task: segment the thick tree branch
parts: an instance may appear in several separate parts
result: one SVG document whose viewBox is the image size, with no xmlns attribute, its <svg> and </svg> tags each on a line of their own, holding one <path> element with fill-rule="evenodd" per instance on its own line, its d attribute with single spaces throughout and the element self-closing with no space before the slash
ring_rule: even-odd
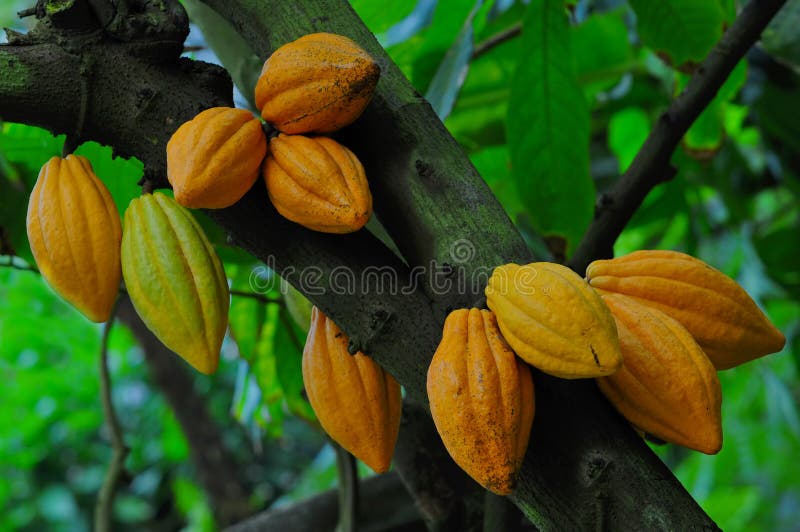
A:
<svg viewBox="0 0 800 532">
<path fill-rule="evenodd" d="M 783 6 L 787 0 L 750 0 L 739 15 L 695 72 L 684 90 L 661 116 L 628 169 L 610 191 L 602 197 L 597 207 L 595 218 L 571 260 L 569 266 L 581 274 L 592 260 L 613 257 L 613 244 L 652 188 L 672 177 L 676 171 L 670 164 L 670 160 L 681 139 L 692 124 L 713 99 L 735 66 L 755 43 L 768 23 Z"/>
<path fill-rule="evenodd" d="M 362 509 L 358 528 L 359 532 L 418 531 L 424 530 L 420 517 L 412 501 L 396 473 L 390 472 L 385 474 L 368 478 L 361 482 L 359 490 L 362 494 Z M 271 509 L 250 518 L 243 522 L 228 528 L 225 532 L 255 532 L 275 530 L 298 532 L 314 532 L 334 530 L 338 522 L 338 495 L 336 490 L 330 490 L 311 498 L 279 509 Z"/>
</svg>

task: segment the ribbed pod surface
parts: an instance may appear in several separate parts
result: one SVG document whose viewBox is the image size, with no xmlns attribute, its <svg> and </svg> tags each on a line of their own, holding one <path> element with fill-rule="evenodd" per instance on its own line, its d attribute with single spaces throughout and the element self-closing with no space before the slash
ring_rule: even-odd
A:
<svg viewBox="0 0 800 532">
<path fill-rule="evenodd" d="M 495 313 L 500 330 L 510 346 L 523 360 L 549 374 L 563 378 L 587 378 L 612 374 L 622 362 L 614 321 L 610 313 L 600 298 L 583 279 L 566 267 L 554 263 L 540 262 L 526 265 L 508 264 L 495 269 L 485 290 L 488 307 Z"/>
<path fill-rule="evenodd" d="M 270 152 L 265 161 L 263 173 L 270 200 L 281 215 L 312 230 L 331 233 L 348 233 L 358 230 L 366 224 L 372 212 L 372 199 L 364 169 L 357 157 L 348 149 L 330 138 L 281 134 L 270 141 Z"/>
<path fill-rule="evenodd" d="M 192 208 L 225 208 L 238 201 L 252 186 L 258 178 L 261 165 L 266 153 L 266 139 L 259 120 L 246 110 L 224 107 L 215 107 L 203 111 L 177 129 L 167 144 L 167 159 L 168 179 L 173 187 L 175 198 L 179 204 Z"/>
<path fill-rule="evenodd" d="M 665 440 L 709 454 L 716 454 L 722 446 L 721 408 L 721 388 L 714 366 L 686 329 L 678 322 L 659 310 L 641 305 L 631 298 L 616 294 L 602 296 L 616 320 L 624 363 L 614 375 L 596 379 L 600 389 L 621 414 L 638 428 Z"/>
<path fill-rule="evenodd" d="M 94 322 L 103 322 L 108 320 L 119 290 L 121 273 L 120 258 L 121 223 L 118 211 L 108 190 L 95 174 L 87 158 L 69 154 L 66 158 L 52 157 L 42 168 L 29 200 L 27 216 L 27 231 L 34 258 L 43 276 L 58 293 Z"/>
<path fill-rule="evenodd" d="M 263 118 L 282 132 L 293 134 L 314 132 L 319 133 L 333 132 L 353 122 L 363 111 L 369 102 L 380 75 L 380 68 L 370 55 L 349 38 L 329 33 L 316 33 L 304 36 L 277 49 L 266 61 L 256 86 L 255 97 Z"/>
<path fill-rule="evenodd" d="M 728 369 L 762 356 L 782 350 L 785 340 L 784 336 L 769 320 L 741 286 L 724 274 L 700 260 L 679 252 L 643 250 L 616 259 L 595 261 L 588 266 L 586 274 L 591 286 L 602 293 L 616 293 L 626 295 L 667 314 L 681 323 L 692 335 L 718 369 Z"/>
<path fill-rule="evenodd" d="M 502 337 L 492 312 L 474 308 L 454 310 L 446 319 L 442 339 L 435 353 L 427 374 L 427 391 L 434 422 L 446 448 L 457 464 L 479 483 L 493 492 L 504 495 L 513 491 L 516 475 L 527 449 L 535 409 L 533 383 L 529 367 L 518 359 Z"/>
<path fill-rule="evenodd" d="M 402 402 L 400 386 L 394 378 L 370 358 L 360 352 L 351 356 L 348 351 L 348 337 L 318 309 L 313 307 L 311 322 L 303 354 L 302 370 L 306 393 L 322 427 L 339 444 L 378 473 L 386 472 L 390 466 L 399 430 Z"/>
<path fill-rule="evenodd" d="M 229 291 L 225 275 L 220 261 L 202 229 L 189 212 L 166 195 L 157 192 L 132 200 L 126 212 L 122 244 L 122 265 L 125 284 L 135 309 L 149 329 L 166 345 L 202 373 L 211 374 L 217 370 L 220 349 L 228 323 Z"/>
</svg>

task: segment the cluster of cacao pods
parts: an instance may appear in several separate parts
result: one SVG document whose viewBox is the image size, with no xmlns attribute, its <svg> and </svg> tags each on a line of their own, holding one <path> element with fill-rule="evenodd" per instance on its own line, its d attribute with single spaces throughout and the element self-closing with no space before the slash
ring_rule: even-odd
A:
<svg viewBox="0 0 800 532">
<path fill-rule="evenodd" d="M 216 370 L 221 346 L 227 326 L 229 295 L 227 281 L 220 261 L 202 230 L 190 213 L 171 198 L 160 193 L 146 194 L 131 202 L 125 214 L 124 231 L 120 221 L 120 215 L 106 186 L 96 175 L 87 158 L 69 154 L 66 158 L 52 157 L 42 168 L 29 200 L 27 227 L 32 253 L 43 276 L 55 290 L 91 320 L 101 322 L 109 320 L 123 277 L 132 303 L 146 325 L 167 346 L 201 372 L 209 374 Z"/>
<path fill-rule="evenodd" d="M 445 322 L 442 339 L 429 368 L 427 386 L 432 416 L 443 442 L 456 463 L 485 488 L 499 494 L 507 494 L 513 489 L 515 477 L 524 457 L 534 415 L 533 383 L 526 363 L 550 375 L 566 379 L 595 378 L 601 392 L 638 431 L 709 454 L 717 453 L 722 446 L 721 391 L 716 371 L 731 368 L 761 356 L 782 350 L 785 339 L 738 283 L 698 259 L 674 251 L 640 251 L 617 259 L 596 261 L 588 266 L 585 280 L 563 265 L 542 262 L 525 265 L 508 264 L 495 269 L 485 289 L 488 310 L 460 309 L 451 313 Z"/>
<path fill-rule="evenodd" d="M 372 199 L 363 166 L 353 152 L 333 139 L 319 134 L 333 132 L 348 125 L 358 118 L 369 102 L 380 75 L 379 67 L 369 54 L 348 38 L 330 33 L 317 33 L 304 36 L 277 49 L 265 62 L 255 90 L 255 99 L 262 117 L 277 134 L 267 137 L 260 121 L 246 110 L 222 107 L 207 109 L 178 128 L 167 145 L 168 178 L 175 192 L 177 203 L 192 208 L 225 208 L 238 201 L 262 175 L 271 202 L 281 215 L 312 230 L 331 233 L 349 233 L 364 227 L 372 212 Z"/>
</svg>

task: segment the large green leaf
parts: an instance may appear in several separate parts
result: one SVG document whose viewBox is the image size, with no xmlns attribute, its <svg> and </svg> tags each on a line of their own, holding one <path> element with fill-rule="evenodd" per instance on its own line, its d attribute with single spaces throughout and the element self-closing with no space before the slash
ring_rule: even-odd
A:
<svg viewBox="0 0 800 532">
<path fill-rule="evenodd" d="M 798 28 L 800 24 L 800 0 L 789 0 L 773 19 L 762 35 L 761 44 L 770 54 L 793 66 L 795 69 L 800 68 L 800 32 Z"/>
<path fill-rule="evenodd" d="M 637 29 L 642 42 L 653 49 L 676 67 L 688 62 L 700 62 L 719 39 L 722 33 L 725 14 L 718 0 L 629 0 L 637 16 Z"/>
<path fill-rule="evenodd" d="M 630 67 L 633 59 L 633 52 L 629 42 L 628 31 L 623 18 L 625 12 L 619 10 L 590 16 L 582 24 L 573 28 L 572 47 L 578 78 L 588 96 L 593 97 L 596 93 L 613 87 Z"/>
<path fill-rule="evenodd" d="M 571 44 L 571 35 L 562 0 L 533 0 L 530 5 L 524 23 L 519 61 L 512 84 L 507 121 L 507 134 L 511 155 L 512 171 L 518 190 L 536 228 L 546 236 L 560 236 L 566 239 L 568 252 L 576 245 L 592 218 L 596 190 L 589 173 L 589 110 L 576 76 Z"/>
<path fill-rule="evenodd" d="M 623 109 L 611 116 L 608 128 L 608 139 L 609 147 L 618 160 L 620 173 L 624 172 L 633 160 L 650 132 L 650 121 L 646 112 L 640 108 L 632 106 Z"/>
</svg>

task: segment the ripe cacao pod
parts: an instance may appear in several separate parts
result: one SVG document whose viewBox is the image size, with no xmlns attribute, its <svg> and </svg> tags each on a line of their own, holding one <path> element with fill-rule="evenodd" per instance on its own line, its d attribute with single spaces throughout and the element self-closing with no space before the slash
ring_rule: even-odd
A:
<svg viewBox="0 0 800 532">
<path fill-rule="evenodd" d="M 133 305 L 145 324 L 161 342 L 202 373 L 213 374 L 218 366 L 220 349 L 228 323 L 229 291 L 223 267 L 212 246 L 191 213 L 166 195 L 156 192 L 132 200 L 126 211 L 122 243 L 122 267 L 124 280 Z"/>
<path fill-rule="evenodd" d="M 330 233 L 347 233 L 356 231 L 365 225 L 372 213 L 372 199 L 364 169 L 357 157 L 346 147 L 327 137 L 310 137 L 281 134 L 271 140 L 269 153 L 264 164 L 263 173 L 270 200 L 281 215 L 312 230 Z"/>
<path fill-rule="evenodd" d="M 622 362 L 616 330 L 613 318 L 600 298 L 583 279 L 566 267 L 553 263 L 539 262 L 526 265 L 508 264 L 495 269 L 485 290 L 488 306 L 495 314 L 503 336 L 511 347 L 523 360 L 549 374 L 566 379 L 606 376 L 616 371 Z"/>
<path fill-rule="evenodd" d="M 718 370 L 731 368 L 759 357 L 782 350 L 785 342 L 784 336 L 769 320 L 741 286 L 724 274 L 699 260 L 680 252 L 643 250 L 611 260 L 599 260 L 589 264 L 586 273 L 589 284 L 601 293 L 617 293 L 629 296 L 646 305 L 660 310 L 678 321 L 690 332 Z"/>
<path fill-rule="evenodd" d="M 263 118 L 284 133 L 295 134 L 315 132 L 320 133 L 332 132 L 350 124 L 358 118 L 369 102 L 380 75 L 380 68 L 368 53 L 347 37 L 328 33 L 317 33 L 304 36 L 277 49 L 265 62 L 255 90 L 256 105 L 261 111 Z"/>
<path fill-rule="evenodd" d="M 628 297 L 616 294 L 607 294 L 602 297 L 616 321 L 623 358 L 623 366 L 611 376 L 596 379 L 600 390 L 626 419 L 640 429 L 661 439 L 709 454 L 717 454 L 722 444 L 721 407 L 721 388 L 714 366 L 688 331 L 677 321 L 657 309 L 645 306 Z"/>
<path fill-rule="evenodd" d="M 444 444 L 456 463 L 481 485 L 497 494 L 506 495 L 513 490 L 517 472 L 522 463 L 527 448 L 535 409 L 533 383 L 529 367 L 518 359 L 500 334 L 494 315 L 491 311 L 474 309 L 457 309 L 450 313 L 445 322 L 442 339 L 435 353 L 427 374 L 427 390 L 433 419 Z"/>
<path fill-rule="evenodd" d="M 306 393 L 319 422 L 330 437 L 377 473 L 383 473 L 389 469 L 399 430 L 402 402 L 400 386 L 394 378 L 370 358 L 360 352 L 350 356 L 348 349 L 348 337 L 317 308 L 313 306 L 310 326 L 303 354 L 302 370 Z"/>
<path fill-rule="evenodd" d="M 52 157 L 42 168 L 30 197 L 27 214 L 27 231 L 33 256 L 43 276 L 55 291 L 94 322 L 108 321 L 119 290 L 121 273 L 120 258 L 121 225 L 119 213 L 107 188 L 95 174 L 87 158 L 69 154 L 66 158 Z"/>
<path fill-rule="evenodd" d="M 203 111 L 177 129 L 167 144 L 167 167 L 168 179 L 173 188 L 176 201 L 185 207 L 218 209 L 227 207 L 238 201 L 252 186 L 258 178 L 261 165 L 266 153 L 266 138 L 259 120 L 246 110 L 224 107 L 215 107 Z"/>
</svg>

